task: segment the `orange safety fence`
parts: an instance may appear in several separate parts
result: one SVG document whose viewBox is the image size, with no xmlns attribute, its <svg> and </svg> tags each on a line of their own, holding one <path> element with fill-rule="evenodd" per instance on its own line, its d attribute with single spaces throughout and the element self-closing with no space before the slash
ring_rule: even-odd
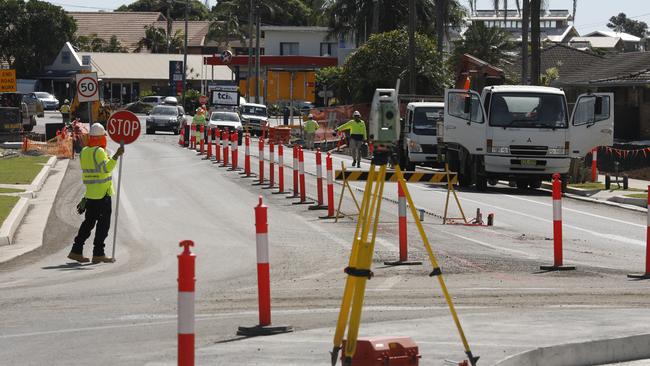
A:
<svg viewBox="0 0 650 366">
<path fill-rule="evenodd" d="M 37 141 L 26 137 L 23 139 L 22 150 L 24 152 L 37 152 L 44 154 L 56 156 L 59 158 L 65 158 L 74 159 L 75 147 L 80 147 L 85 146 L 88 131 L 77 119 L 71 123 L 71 132 L 68 131 L 68 127 L 63 127 L 61 130 L 57 131 L 55 137 L 46 141 Z"/>
</svg>

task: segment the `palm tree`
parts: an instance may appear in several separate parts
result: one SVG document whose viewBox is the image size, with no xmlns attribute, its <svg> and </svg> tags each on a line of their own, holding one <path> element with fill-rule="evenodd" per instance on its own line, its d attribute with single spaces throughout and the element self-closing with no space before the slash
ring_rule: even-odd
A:
<svg viewBox="0 0 650 366">
<path fill-rule="evenodd" d="M 577 7 L 577 0 L 573 0 L 573 6 L 572 13 L 573 23 L 575 26 L 575 18 Z"/>
<path fill-rule="evenodd" d="M 244 42 L 244 32 L 238 18 L 235 15 L 234 2 L 230 2 L 231 6 L 223 6 L 218 14 L 214 16 L 209 26 L 208 32 L 206 36 L 207 40 L 213 40 L 217 41 L 217 45 L 225 44 L 225 49 L 229 49 L 229 43 L 234 39 Z M 226 1 L 222 1 L 221 4 L 226 3 Z"/>
<path fill-rule="evenodd" d="M 478 22 L 471 25 L 466 31 L 464 40 L 455 42 L 454 57 L 457 61 L 464 54 L 470 54 L 483 60 L 491 64 L 499 66 L 509 63 L 513 58 L 513 51 L 518 47 L 511 39 L 510 33 L 498 27 L 487 27 L 482 22 Z"/>
<path fill-rule="evenodd" d="M 167 38 L 167 33 L 164 28 L 156 27 L 153 24 L 145 27 L 145 35 L 137 44 L 137 46 L 134 52 L 140 52 L 144 49 L 148 50 L 152 53 L 163 53 L 167 52 L 172 53 L 176 53 L 183 48 L 184 41 L 183 32 L 179 28 L 171 37 Z"/>
</svg>

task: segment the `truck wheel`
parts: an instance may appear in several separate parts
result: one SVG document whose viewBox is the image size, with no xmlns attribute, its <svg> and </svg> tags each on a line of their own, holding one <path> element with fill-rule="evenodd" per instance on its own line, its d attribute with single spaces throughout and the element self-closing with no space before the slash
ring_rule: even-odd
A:
<svg viewBox="0 0 650 366">
<path fill-rule="evenodd" d="M 496 179 L 488 179 L 488 184 L 491 186 L 496 186 L 498 184 L 498 180 Z"/>
<path fill-rule="evenodd" d="M 538 189 L 541 188 L 542 182 L 541 180 L 532 180 L 529 182 L 530 188 L 534 189 Z"/>
<path fill-rule="evenodd" d="M 517 179 L 516 184 L 517 189 L 524 190 L 528 188 L 528 181 L 524 180 L 518 180 Z"/>
<path fill-rule="evenodd" d="M 476 180 L 476 187 L 477 191 L 481 192 L 485 192 L 487 190 L 488 178 L 483 175 L 477 175 Z"/>
</svg>

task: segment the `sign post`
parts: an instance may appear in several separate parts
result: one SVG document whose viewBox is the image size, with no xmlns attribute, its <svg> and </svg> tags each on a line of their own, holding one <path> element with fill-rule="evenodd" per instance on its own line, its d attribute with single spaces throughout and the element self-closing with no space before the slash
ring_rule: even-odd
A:
<svg viewBox="0 0 650 366">
<path fill-rule="evenodd" d="M 107 131 L 112 140 L 120 144 L 120 147 L 124 147 L 125 144 L 129 144 L 133 142 L 139 137 L 141 130 L 141 125 L 137 116 L 131 112 L 124 110 L 122 111 L 117 111 L 110 116 L 107 123 Z M 122 167 L 122 155 L 119 158 L 119 167 L 118 186 L 117 191 L 115 221 L 113 237 L 112 256 L 113 260 L 115 260 L 115 254 L 116 240 L 118 221 L 120 194 L 121 189 Z"/>
<path fill-rule="evenodd" d="M 97 73 L 80 73 L 76 75 L 76 82 L 77 98 L 79 102 L 88 102 L 88 117 L 89 115 L 88 123 L 92 125 L 92 102 L 99 100 L 99 88 L 97 76 Z"/>
</svg>

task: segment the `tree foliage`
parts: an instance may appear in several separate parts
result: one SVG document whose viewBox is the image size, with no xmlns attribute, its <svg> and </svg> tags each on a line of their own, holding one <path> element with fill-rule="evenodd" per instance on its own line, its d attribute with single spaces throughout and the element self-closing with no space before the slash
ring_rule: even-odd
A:
<svg viewBox="0 0 650 366">
<path fill-rule="evenodd" d="M 185 20 L 185 2 L 169 2 L 166 0 L 138 0 L 128 5 L 123 5 L 116 9 L 116 11 L 135 12 L 160 12 L 167 17 L 168 8 L 171 19 L 176 20 Z M 210 12 L 201 1 L 195 0 L 190 0 L 189 2 L 190 6 L 188 12 L 188 20 L 205 20 L 209 19 Z"/>
<path fill-rule="evenodd" d="M 123 46 L 115 35 L 111 36 L 108 42 L 104 39 L 97 36 L 94 32 L 93 34 L 86 36 L 83 35 L 79 36 L 72 42 L 74 46 L 78 51 L 91 52 L 103 52 L 124 53 L 128 52 L 127 48 Z"/>
<path fill-rule="evenodd" d="M 300 26 L 309 25 L 309 21 L 311 17 L 312 11 L 302 0 L 254 0 L 253 3 L 258 4 L 262 24 L 268 25 L 283 25 Z M 212 13 L 218 15 L 224 13 L 224 8 L 233 8 L 233 13 L 242 24 L 248 22 L 248 20 L 251 0 L 226 0 L 220 1 L 212 8 Z"/>
<path fill-rule="evenodd" d="M 618 32 L 623 32 L 631 34 L 636 36 L 642 38 L 644 37 L 648 29 L 648 25 L 644 22 L 631 19 L 627 17 L 625 13 L 620 13 L 616 16 L 612 16 L 609 20 L 607 27 L 614 30 Z"/>
<path fill-rule="evenodd" d="M 244 23 L 240 21 L 236 15 L 239 5 L 237 0 L 224 0 L 218 2 L 218 5 L 213 8 L 211 22 L 206 36 L 207 40 L 212 40 L 216 41 L 218 46 L 224 45 L 223 49 L 229 49 L 229 45 L 230 41 L 235 40 L 244 41 L 246 32 Z"/>
<path fill-rule="evenodd" d="M 43 67 L 51 63 L 65 43 L 73 38 L 76 28 L 76 24 L 72 17 L 68 16 L 62 8 L 43 1 L 33 0 L 26 2 L 22 0 L 2 0 L 0 4 L 0 49 L 0 60 L 8 63 L 10 68 L 14 68 L 20 77 L 37 74 L 42 71 Z"/>
<path fill-rule="evenodd" d="M 177 30 L 169 39 L 169 46 L 167 43 L 167 34 L 165 29 L 161 27 L 157 27 L 154 25 L 145 26 L 145 35 L 137 44 L 137 46 L 134 52 L 140 52 L 144 49 L 148 50 L 152 53 L 179 53 L 183 50 L 184 42 L 184 34 L 182 30 Z"/>
<path fill-rule="evenodd" d="M 455 65 L 464 53 L 470 54 L 493 65 L 502 66 L 512 60 L 514 51 L 519 47 L 511 40 L 510 34 L 501 28 L 493 27 L 487 27 L 481 22 L 476 22 L 469 27 L 464 35 L 464 39 L 455 42 L 454 53 L 452 60 Z"/>
<path fill-rule="evenodd" d="M 338 99 L 350 102 L 366 102 L 370 101 L 376 88 L 393 88 L 398 78 L 408 80 L 408 33 L 403 29 L 388 32 L 372 35 L 367 42 L 358 48 L 356 52 L 349 57 L 344 64 L 342 74 L 334 75 L 339 81 L 332 83 L 336 85 L 343 85 L 348 88 L 349 96 L 341 95 L 335 95 Z M 425 35 L 417 33 L 416 38 L 415 56 L 416 64 L 416 90 L 418 94 L 436 94 L 448 84 L 448 80 L 444 79 L 443 71 L 437 65 L 436 43 L 433 39 Z M 324 79 L 325 75 L 320 74 L 320 80 Z"/>
</svg>

